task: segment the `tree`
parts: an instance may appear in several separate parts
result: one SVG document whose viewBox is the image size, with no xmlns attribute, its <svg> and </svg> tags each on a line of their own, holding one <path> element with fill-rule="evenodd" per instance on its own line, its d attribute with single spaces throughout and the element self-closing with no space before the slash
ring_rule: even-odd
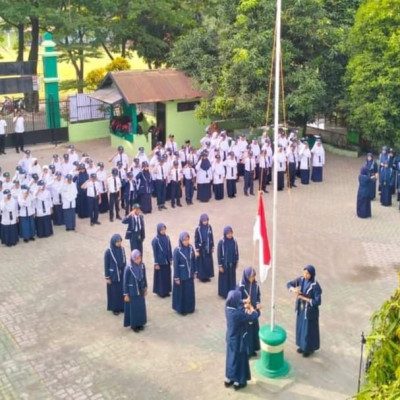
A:
<svg viewBox="0 0 400 400">
<path fill-rule="evenodd" d="M 397 289 L 393 296 L 383 304 L 380 310 L 375 313 L 371 318 L 372 326 L 372 330 L 367 339 L 367 348 L 370 360 L 366 376 L 366 383 L 359 394 L 355 397 L 359 400 L 396 400 L 400 398 L 400 328 L 399 324 L 400 318 L 400 289 Z"/>
<path fill-rule="evenodd" d="M 400 41 L 400 0 L 366 0 L 360 7 L 356 15 L 354 27 L 350 30 L 349 49 L 350 59 L 346 74 L 348 89 L 347 105 L 349 109 L 349 121 L 352 127 L 376 145 L 387 144 L 393 146 L 400 146 L 400 116 L 398 111 L 400 107 L 400 82 L 398 78 L 400 73 L 400 55 L 399 51 Z"/>
<path fill-rule="evenodd" d="M 174 45 L 171 55 L 171 63 L 199 81 L 202 88 L 208 91 L 209 97 L 202 102 L 198 112 L 201 116 L 244 119 L 249 121 L 249 125 L 261 125 L 265 123 L 265 118 L 271 69 L 275 20 L 275 3 L 268 0 L 223 0 L 212 4 L 202 13 L 202 26 L 185 35 Z M 346 60 L 343 56 L 342 48 L 346 30 L 351 22 L 350 16 L 354 13 L 356 0 L 350 1 L 351 5 L 347 5 L 345 0 L 289 0 L 284 2 L 282 21 L 282 59 L 288 119 L 294 123 L 306 127 L 306 123 L 318 113 L 325 113 L 334 109 L 343 95 L 342 79 Z M 332 3 L 341 4 L 345 17 L 341 23 L 338 14 L 331 11 Z M 329 59 L 336 61 L 333 65 L 328 62 Z M 268 122 L 273 120 L 272 112 Z M 336 92 L 336 96 L 327 96 Z"/>
</svg>

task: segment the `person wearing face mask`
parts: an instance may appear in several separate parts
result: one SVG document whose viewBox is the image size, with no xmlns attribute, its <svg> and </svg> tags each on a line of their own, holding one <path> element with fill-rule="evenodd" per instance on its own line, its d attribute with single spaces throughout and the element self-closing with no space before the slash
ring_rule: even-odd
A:
<svg viewBox="0 0 400 400">
<path fill-rule="evenodd" d="M 303 275 L 287 283 L 287 289 L 296 295 L 295 312 L 296 310 L 296 344 L 298 347 L 297 352 L 305 357 L 307 357 L 320 348 L 319 319 L 319 308 L 321 301 L 322 290 L 315 277 L 316 273 L 314 266 L 308 265 L 303 270 Z"/>
</svg>

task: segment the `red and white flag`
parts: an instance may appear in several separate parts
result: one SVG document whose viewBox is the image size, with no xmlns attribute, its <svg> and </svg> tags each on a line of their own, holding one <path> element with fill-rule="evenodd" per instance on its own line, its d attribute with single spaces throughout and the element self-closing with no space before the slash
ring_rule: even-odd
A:
<svg viewBox="0 0 400 400">
<path fill-rule="evenodd" d="M 260 193 L 259 200 L 258 213 L 254 227 L 253 234 L 253 240 L 255 243 L 258 239 L 259 253 L 259 267 L 260 281 L 263 282 L 267 279 L 268 271 L 271 267 L 271 257 L 268 237 L 263 198 Z"/>
</svg>

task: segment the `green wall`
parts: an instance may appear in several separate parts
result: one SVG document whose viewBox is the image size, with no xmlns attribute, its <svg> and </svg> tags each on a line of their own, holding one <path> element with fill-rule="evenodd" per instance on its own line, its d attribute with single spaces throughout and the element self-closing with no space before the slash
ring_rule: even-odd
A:
<svg viewBox="0 0 400 400">
<path fill-rule="evenodd" d="M 206 120 L 200 121 L 195 118 L 195 111 L 189 111 L 177 112 L 177 104 L 179 103 L 192 101 L 190 100 L 183 101 L 174 101 L 166 102 L 166 139 L 168 140 L 168 134 L 174 134 L 176 143 L 178 143 L 179 147 L 184 144 L 185 140 L 190 139 L 193 146 L 198 148 L 200 139 L 204 136 L 206 127 L 210 122 Z"/>
<path fill-rule="evenodd" d="M 104 138 L 109 136 L 109 119 L 105 120 L 97 121 L 78 123 L 71 123 L 69 126 L 69 142 L 76 142 L 94 139 Z"/>
<path fill-rule="evenodd" d="M 146 139 L 146 135 L 142 134 L 141 135 L 135 134 L 133 136 L 133 143 L 130 142 L 121 137 L 111 134 L 111 144 L 112 148 L 116 149 L 120 145 L 124 147 L 124 151 L 131 157 L 136 156 L 139 147 L 144 147 L 146 154 L 149 155 L 151 154 L 151 134 L 148 135 L 148 142 Z"/>
</svg>

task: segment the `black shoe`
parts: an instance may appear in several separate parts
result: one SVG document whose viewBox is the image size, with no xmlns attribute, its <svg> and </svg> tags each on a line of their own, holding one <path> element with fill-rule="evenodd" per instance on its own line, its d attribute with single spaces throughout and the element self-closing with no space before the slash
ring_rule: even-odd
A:
<svg viewBox="0 0 400 400">
<path fill-rule="evenodd" d="M 180 203 L 177 204 L 178 207 L 182 207 L 182 204 Z"/>
<path fill-rule="evenodd" d="M 235 382 L 233 386 L 235 391 L 239 390 L 247 386 L 247 384 L 237 384 Z"/>
<path fill-rule="evenodd" d="M 116 317 L 117 316 L 121 313 L 118 311 L 113 311 L 113 313 Z"/>
<path fill-rule="evenodd" d="M 135 332 L 138 333 L 140 331 L 139 328 L 140 327 L 134 327 L 130 328 Z"/>
<path fill-rule="evenodd" d="M 187 313 L 183 313 L 180 315 L 185 316 L 187 315 Z"/>
<path fill-rule="evenodd" d="M 19 154 L 20 153 L 19 150 L 15 150 L 17 151 L 15 152 Z"/>
<path fill-rule="evenodd" d="M 250 196 L 246 193 L 244 193 L 245 196 Z"/>
<path fill-rule="evenodd" d="M 101 222 L 97 221 L 94 223 L 97 225 L 101 225 Z"/>
<path fill-rule="evenodd" d="M 118 214 L 116 218 L 116 219 L 121 220 L 122 219 Z"/>
<path fill-rule="evenodd" d="M 26 243 L 30 241 L 28 239 L 24 239 L 25 244 Z"/>
<path fill-rule="evenodd" d="M 91 221 L 90 226 L 94 226 L 94 223 L 92 222 Z"/>
<path fill-rule="evenodd" d="M 224 386 L 227 388 L 231 387 L 234 383 L 233 381 L 230 381 L 226 382 L 228 381 L 224 381 Z"/>
<path fill-rule="evenodd" d="M 173 208 L 175 208 L 175 205 L 170 206 Z"/>
<path fill-rule="evenodd" d="M 303 352 L 303 357 L 307 358 L 308 357 L 313 353 L 311 352 Z"/>
<path fill-rule="evenodd" d="M 144 329 L 144 326 L 140 326 L 137 328 L 141 331 L 145 330 Z"/>
<path fill-rule="evenodd" d="M 296 352 L 300 354 L 303 353 L 303 350 L 300 348 L 299 348 L 295 351 L 298 351 Z"/>
<path fill-rule="evenodd" d="M 110 218 L 110 222 L 113 222 L 113 218 Z"/>
<path fill-rule="evenodd" d="M 166 209 L 168 208 L 164 205 L 162 205 L 161 207 L 162 209 Z"/>
<path fill-rule="evenodd" d="M 294 183 L 292 186 L 293 187 L 297 187 Z"/>
<path fill-rule="evenodd" d="M 160 206 L 158 208 L 159 211 L 162 211 L 163 208 Z"/>
<path fill-rule="evenodd" d="M 252 196 L 256 195 L 254 193 L 250 193 L 251 197 Z"/>
<path fill-rule="evenodd" d="M 35 241 L 35 238 L 33 237 L 28 240 Z"/>
</svg>

